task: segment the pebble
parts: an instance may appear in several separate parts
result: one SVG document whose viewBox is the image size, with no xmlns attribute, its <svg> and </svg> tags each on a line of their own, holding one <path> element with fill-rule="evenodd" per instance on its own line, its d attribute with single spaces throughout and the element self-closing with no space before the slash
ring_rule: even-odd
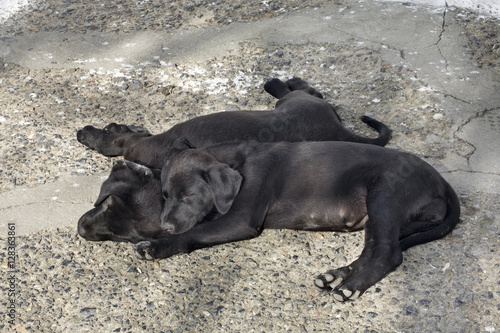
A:
<svg viewBox="0 0 500 333">
<path fill-rule="evenodd" d="M 445 116 L 441 113 L 437 113 L 433 115 L 433 119 L 438 120 L 442 120 L 444 117 Z"/>
</svg>

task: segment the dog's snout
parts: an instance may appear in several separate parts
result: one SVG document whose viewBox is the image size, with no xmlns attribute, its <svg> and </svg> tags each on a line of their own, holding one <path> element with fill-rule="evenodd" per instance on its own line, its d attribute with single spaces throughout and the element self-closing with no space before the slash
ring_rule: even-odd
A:
<svg viewBox="0 0 500 333">
<path fill-rule="evenodd" d="M 85 134 L 83 130 L 78 130 L 77 133 L 77 139 L 80 143 L 81 142 L 85 140 Z"/>
<path fill-rule="evenodd" d="M 162 211 L 160 219 L 160 228 L 164 231 L 170 233 L 175 229 L 173 224 L 171 223 L 169 223 L 169 216 L 168 218 L 169 213 L 169 209 L 165 208 Z"/>
<path fill-rule="evenodd" d="M 84 144 L 91 139 L 96 129 L 93 126 L 89 125 L 88 125 L 83 128 L 77 131 L 77 139 L 80 143 Z"/>
<path fill-rule="evenodd" d="M 162 230 L 170 234 L 175 234 L 176 230 L 176 227 L 174 223 L 171 223 L 171 221 L 169 221 L 167 214 L 162 214 L 161 218 L 160 227 Z"/>
<path fill-rule="evenodd" d="M 92 228 L 92 222 L 87 213 L 79 219 L 78 224 L 78 233 L 82 238 L 87 239 L 90 237 Z"/>
<path fill-rule="evenodd" d="M 160 225 L 160 226 L 162 230 L 171 234 L 175 233 L 175 225 L 166 221 L 163 218 Z"/>
<path fill-rule="evenodd" d="M 106 240 L 109 238 L 105 235 L 109 234 L 107 226 L 100 218 L 102 213 L 102 207 L 98 207 L 89 211 L 79 218 L 77 229 L 78 233 L 82 238 L 91 241 L 101 241 Z"/>
</svg>

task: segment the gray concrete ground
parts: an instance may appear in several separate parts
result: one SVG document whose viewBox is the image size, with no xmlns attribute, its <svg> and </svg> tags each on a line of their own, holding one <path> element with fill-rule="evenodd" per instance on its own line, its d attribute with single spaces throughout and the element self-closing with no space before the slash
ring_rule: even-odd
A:
<svg viewBox="0 0 500 333">
<path fill-rule="evenodd" d="M 84 2 L 47 0 L 27 7 L 0 25 L 0 235 L 4 245 L 1 251 L 0 328 L 23 332 L 55 331 L 176 332 L 192 331 L 277 332 L 495 332 L 500 330 L 500 238 L 500 168 L 500 84 L 499 21 L 451 6 L 429 7 L 411 3 L 355 1 L 185 2 L 142 1 Z M 110 122 L 128 123 L 158 133 L 183 120 L 215 111 L 271 108 L 274 102 L 261 88 L 268 77 L 302 77 L 341 107 L 341 116 L 349 128 L 366 135 L 373 134 L 358 121 L 363 113 L 382 120 L 395 131 L 389 148 L 411 151 L 436 167 L 458 192 L 462 203 L 462 221 L 450 237 L 406 251 L 403 265 L 357 300 L 346 304 L 335 303 L 330 294 L 316 290 L 312 281 L 318 273 L 354 260 L 361 250 L 363 234 L 310 233 L 284 230 L 264 232 L 258 239 L 206 249 L 153 263 L 136 260 L 130 244 L 89 243 L 76 236 L 76 220 L 91 207 L 114 160 L 86 149 L 75 141 L 76 130 L 88 124 L 103 126 Z M 9 231 L 15 231 L 15 261 L 10 260 L 7 246 Z"/>
</svg>

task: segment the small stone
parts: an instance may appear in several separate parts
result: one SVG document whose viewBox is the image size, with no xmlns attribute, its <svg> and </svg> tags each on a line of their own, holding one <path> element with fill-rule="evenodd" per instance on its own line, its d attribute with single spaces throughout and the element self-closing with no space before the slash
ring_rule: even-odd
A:
<svg viewBox="0 0 500 333">
<path fill-rule="evenodd" d="M 456 308 L 457 307 L 458 307 L 466 303 L 459 298 L 455 298 L 454 304 Z"/>
<path fill-rule="evenodd" d="M 409 315 L 414 316 L 418 315 L 418 310 L 415 308 L 411 306 L 406 306 L 408 307 L 404 307 L 403 312 L 404 315 Z"/>
<path fill-rule="evenodd" d="M 174 92 L 175 86 L 173 85 L 169 85 L 159 88 L 159 90 L 163 95 L 168 96 Z"/>
<path fill-rule="evenodd" d="M 86 307 L 85 307 L 80 310 L 80 314 L 86 318 L 88 318 L 94 316 L 96 313 L 96 308 Z"/>
</svg>

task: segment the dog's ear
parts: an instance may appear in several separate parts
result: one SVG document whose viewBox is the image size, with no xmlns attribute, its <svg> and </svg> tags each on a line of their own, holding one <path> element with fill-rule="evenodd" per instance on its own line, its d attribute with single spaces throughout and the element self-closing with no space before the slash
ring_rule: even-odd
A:
<svg viewBox="0 0 500 333">
<path fill-rule="evenodd" d="M 102 204 L 106 199 L 112 195 L 119 196 L 117 197 L 122 197 L 126 196 L 131 189 L 130 185 L 124 182 L 116 181 L 110 181 L 106 180 L 102 185 L 98 198 L 94 205 L 96 207 Z"/>
<path fill-rule="evenodd" d="M 179 137 L 174 141 L 167 154 L 166 153 L 165 161 L 169 160 L 172 157 L 185 150 L 190 149 L 196 149 L 196 147 L 191 144 L 187 138 L 183 137 Z"/>
<path fill-rule="evenodd" d="M 141 177 L 149 178 L 153 176 L 153 170 L 135 163 L 124 160 L 118 160 L 113 166 L 112 170 L 108 178 L 102 184 L 98 198 L 94 205 L 96 207 L 102 204 L 109 196 L 114 195 L 124 198 L 130 193 L 135 186 L 141 186 Z"/>
<path fill-rule="evenodd" d="M 209 183 L 216 209 L 222 214 L 226 214 L 229 210 L 235 198 L 239 192 L 243 177 L 235 170 L 231 168 L 226 164 L 218 163 L 210 166 L 207 172 L 207 182 Z"/>
</svg>

